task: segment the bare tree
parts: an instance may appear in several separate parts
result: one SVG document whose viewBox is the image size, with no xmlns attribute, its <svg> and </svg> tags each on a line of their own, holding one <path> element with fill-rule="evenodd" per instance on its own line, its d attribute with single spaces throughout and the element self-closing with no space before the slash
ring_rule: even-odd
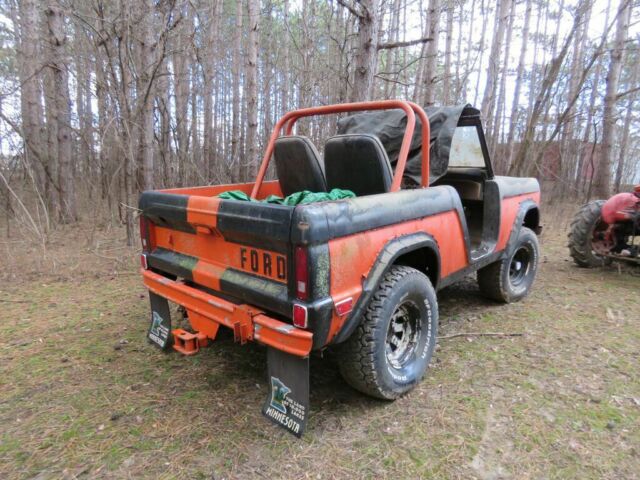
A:
<svg viewBox="0 0 640 480">
<path fill-rule="evenodd" d="M 524 80 L 526 54 L 528 50 L 529 35 L 529 31 L 532 8 L 532 0 L 526 0 L 525 7 L 524 21 L 522 33 L 522 46 L 520 52 L 515 81 L 514 94 L 512 102 L 507 140 L 507 145 L 508 151 L 504 170 L 508 170 L 512 160 L 514 148 L 514 140 L 519 118 L 519 111 L 520 93 L 522 88 L 522 84 Z"/>
<path fill-rule="evenodd" d="M 486 83 L 481 108 L 482 114 L 487 126 L 491 125 L 493 119 L 495 104 L 501 55 L 500 54 L 504 39 L 505 30 L 507 26 L 509 18 L 509 14 L 513 0 L 499 0 L 498 7 L 498 16 L 496 20 L 496 30 L 493 37 L 488 62 Z"/>
<path fill-rule="evenodd" d="M 424 64 L 423 83 L 424 81 L 424 97 L 423 104 L 427 106 L 435 105 L 435 86 L 438 77 L 437 72 L 439 26 L 440 12 L 441 14 L 440 0 L 429 0 L 428 19 L 428 31 L 427 36 L 432 40 L 426 46 L 426 58 Z"/>
<path fill-rule="evenodd" d="M 357 46 L 355 57 L 354 75 L 353 86 L 351 96 L 351 101 L 361 101 L 371 99 L 373 85 L 373 81 L 376 69 L 378 53 L 379 27 L 378 9 L 379 5 L 378 0 L 361 0 L 358 4 L 358 8 L 346 2 L 346 0 L 339 1 L 348 8 L 350 12 L 356 16 L 358 25 Z"/>
<path fill-rule="evenodd" d="M 631 1 L 623 0 L 619 9 L 616 21 L 616 30 L 606 82 L 606 91 L 603 110 L 603 129 L 601 154 L 594 183 L 594 193 L 602 198 L 606 198 L 610 195 L 611 185 L 612 154 L 613 150 L 614 133 L 617 117 L 615 110 L 617 100 L 623 53 L 628 31 L 631 12 Z"/>
<path fill-rule="evenodd" d="M 257 117 L 257 62 L 259 18 L 259 7 L 258 0 L 248 0 L 247 6 L 248 8 L 249 33 L 248 46 L 248 52 L 246 68 L 247 88 L 247 113 L 248 121 L 246 142 L 248 150 L 248 159 L 243 160 L 247 163 L 247 178 L 252 177 L 257 170 L 258 156 L 258 147 L 256 143 L 258 122 Z"/>
<path fill-rule="evenodd" d="M 39 81 L 42 64 L 39 64 L 40 55 L 38 47 L 39 31 L 39 17 L 38 2 L 34 0 L 25 0 L 18 3 L 19 12 L 14 12 L 19 19 L 14 17 L 15 33 L 19 62 L 19 78 L 21 86 L 20 104 L 22 123 L 22 132 L 27 160 L 34 172 L 36 187 L 44 194 L 46 179 L 46 174 L 45 170 L 46 160 L 44 156 L 46 141 L 44 131 L 42 107 L 39 100 L 42 94 Z"/>
<path fill-rule="evenodd" d="M 442 100 L 445 105 L 449 105 L 451 101 L 451 61 L 453 37 L 453 24 L 454 4 L 453 0 L 448 0 L 446 10 L 445 46 L 444 70 L 443 79 L 443 89 Z"/>
<path fill-rule="evenodd" d="M 140 63 L 140 72 L 137 83 L 138 97 L 140 104 L 138 108 L 140 131 L 138 168 L 140 172 L 138 180 L 141 190 L 148 190 L 154 188 L 153 140 L 154 136 L 153 124 L 154 120 L 153 107 L 153 85 L 155 61 L 155 46 L 153 35 L 154 21 L 154 9 L 152 0 L 144 0 L 141 11 L 141 28 L 139 45 Z"/>
<path fill-rule="evenodd" d="M 51 3 L 46 10 L 47 22 L 49 30 L 49 40 L 51 57 L 48 65 L 52 72 L 53 81 L 55 85 L 55 117 L 57 121 L 58 159 L 58 180 L 60 199 L 60 221 L 65 222 L 73 222 L 77 220 L 77 211 L 73 173 L 71 114 L 68 80 L 67 60 L 65 49 L 67 39 L 64 29 L 64 19 L 62 11 L 56 3 Z"/>
<path fill-rule="evenodd" d="M 241 149 L 240 138 L 240 124 L 241 120 L 240 101 L 241 76 L 240 72 L 242 49 L 242 34 L 243 12 L 243 0 L 237 0 L 235 16 L 235 29 L 233 33 L 233 53 L 232 76 L 232 118 L 231 141 L 231 146 L 232 166 L 236 168 L 240 167 L 240 153 Z"/>
</svg>

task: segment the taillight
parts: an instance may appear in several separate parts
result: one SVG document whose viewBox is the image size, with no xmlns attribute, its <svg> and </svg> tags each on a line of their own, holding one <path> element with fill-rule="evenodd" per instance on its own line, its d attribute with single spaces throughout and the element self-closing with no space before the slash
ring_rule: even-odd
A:
<svg viewBox="0 0 640 480">
<path fill-rule="evenodd" d="M 308 324 L 308 316 L 307 309 L 304 305 L 293 304 L 293 325 L 299 328 L 307 329 Z"/>
<path fill-rule="evenodd" d="M 139 218 L 140 224 L 140 234 L 142 246 L 142 250 L 145 252 L 149 251 L 151 247 L 150 242 L 149 220 L 145 217 L 141 215 Z"/>
<path fill-rule="evenodd" d="M 145 270 L 149 269 L 148 268 L 148 265 L 147 256 L 145 253 L 142 253 L 140 257 L 141 267 Z"/>
<path fill-rule="evenodd" d="M 301 300 L 307 300 L 309 297 L 308 266 L 308 261 L 307 250 L 302 247 L 296 247 L 295 252 L 295 272 L 296 294 L 297 298 Z"/>
</svg>

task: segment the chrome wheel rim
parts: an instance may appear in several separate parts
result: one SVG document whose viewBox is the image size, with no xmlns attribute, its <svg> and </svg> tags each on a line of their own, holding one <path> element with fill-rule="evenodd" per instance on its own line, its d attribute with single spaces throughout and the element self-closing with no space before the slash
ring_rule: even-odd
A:
<svg viewBox="0 0 640 480">
<path fill-rule="evenodd" d="M 420 335 L 420 310 L 414 302 L 410 301 L 405 301 L 396 307 L 395 311 L 392 315 L 387 334 L 386 349 L 386 356 L 387 360 L 394 368 L 399 369 L 403 368 L 411 359 L 418 343 Z"/>
</svg>

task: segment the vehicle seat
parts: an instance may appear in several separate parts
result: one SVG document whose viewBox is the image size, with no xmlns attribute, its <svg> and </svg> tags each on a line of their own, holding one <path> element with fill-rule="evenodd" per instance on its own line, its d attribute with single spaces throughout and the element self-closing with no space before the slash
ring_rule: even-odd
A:
<svg viewBox="0 0 640 480">
<path fill-rule="evenodd" d="M 380 140 L 375 135 L 361 134 L 346 134 L 332 137 L 326 142 L 324 156 L 327 185 L 329 189 L 337 188 L 351 190 L 358 196 L 362 196 L 389 192 L 393 176 L 388 156 Z"/>
<path fill-rule="evenodd" d="M 274 146 L 274 157 L 277 175 L 283 195 L 287 196 L 299 191 L 308 190 L 314 192 L 327 192 L 327 187 L 317 149 L 307 137 L 301 136 L 284 136 L 277 139 Z"/>
</svg>

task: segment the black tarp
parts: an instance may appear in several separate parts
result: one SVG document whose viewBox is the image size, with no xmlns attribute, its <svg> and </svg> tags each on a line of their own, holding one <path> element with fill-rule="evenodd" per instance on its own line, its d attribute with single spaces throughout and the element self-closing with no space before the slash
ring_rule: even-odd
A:
<svg viewBox="0 0 640 480">
<path fill-rule="evenodd" d="M 408 118 L 403 110 L 398 109 L 354 114 L 343 118 L 338 121 L 338 134 L 352 134 L 356 133 L 376 135 L 382 143 L 389 157 L 392 167 L 396 165 Z M 453 134 L 460 118 L 463 114 L 468 115 L 478 115 L 478 110 L 468 105 L 441 107 L 426 107 L 425 111 L 429 119 L 430 127 L 430 183 L 434 182 L 446 173 Z M 421 181 L 421 147 L 422 143 L 421 124 L 420 120 L 416 116 L 416 125 L 405 170 L 404 177 L 413 180 L 418 185 Z"/>
</svg>

